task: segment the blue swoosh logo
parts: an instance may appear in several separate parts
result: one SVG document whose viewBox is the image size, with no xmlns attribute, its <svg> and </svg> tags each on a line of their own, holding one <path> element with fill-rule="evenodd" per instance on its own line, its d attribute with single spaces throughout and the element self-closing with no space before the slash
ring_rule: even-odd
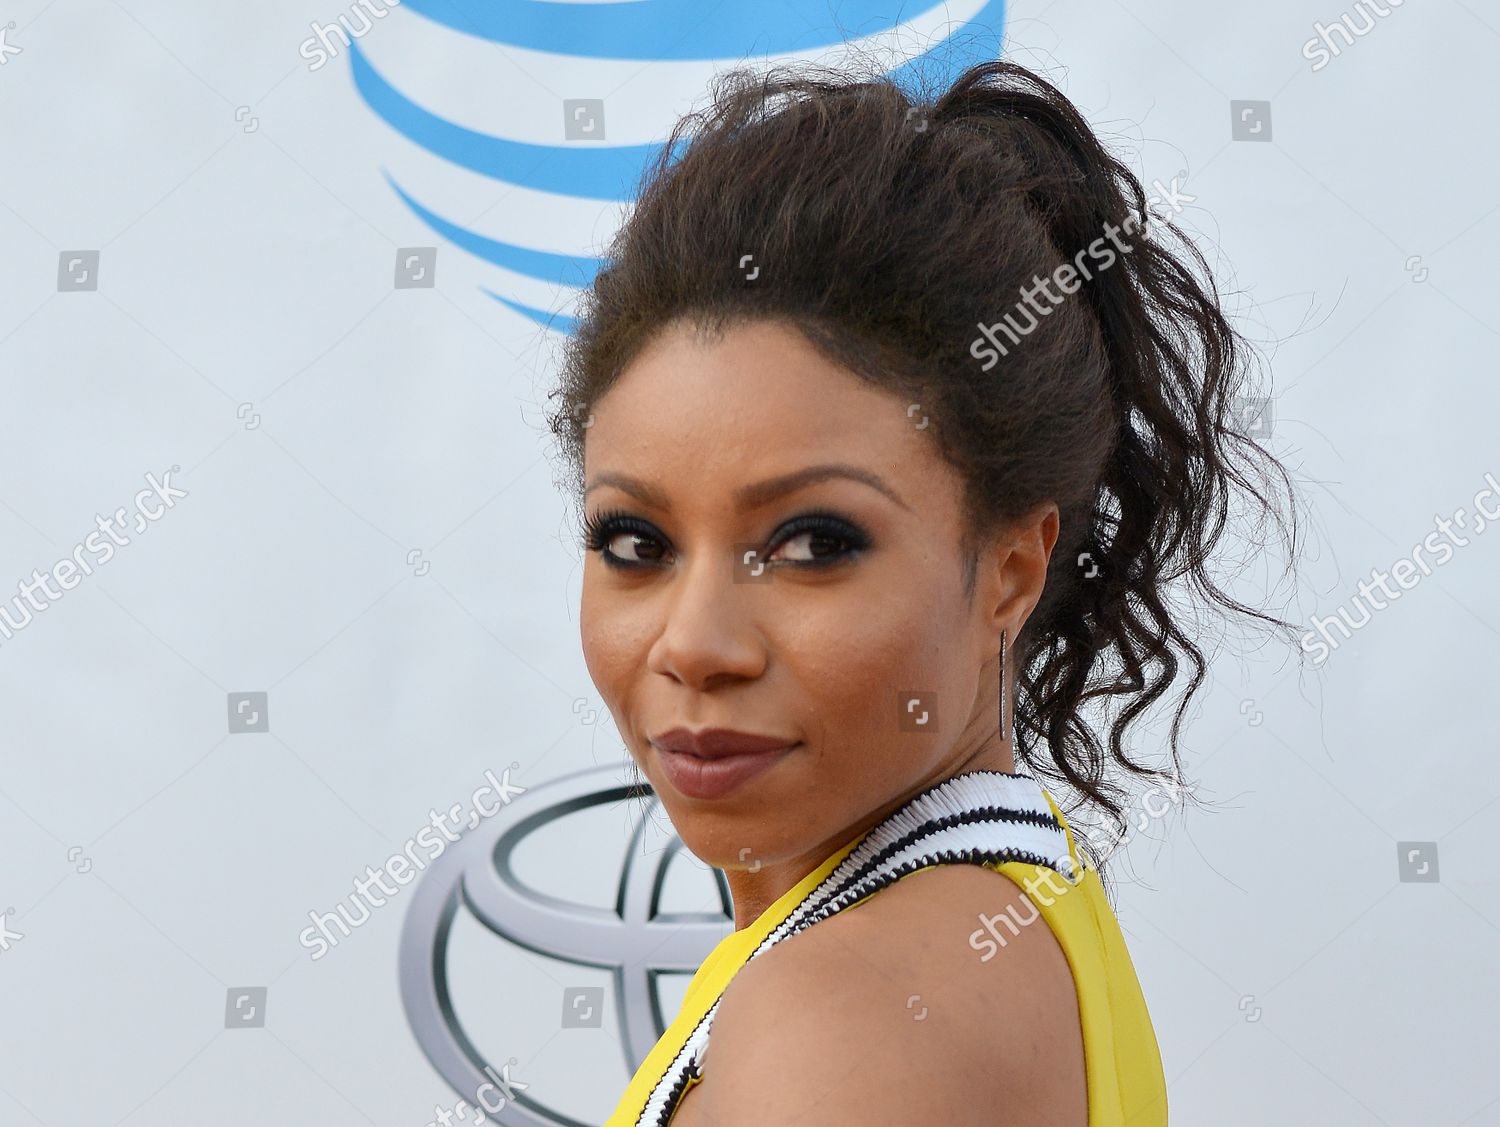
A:
<svg viewBox="0 0 1500 1127">
<path fill-rule="evenodd" d="M 675 61 L 732 59 L 752 55 L 779 55 L 825 48 L 884 31 L 946 6 L 943 2 L 927 3 L 920 12 L 902 14 L 889 0 L 840 0 L 832 19 L 819 19 L 823 5 L 795 4 L 787 0 L 637 0 L 621 3 L 551 3 L 540 0 L 491 0 L 461 4 L 451 0 L 403 0 L 403 6 L 442 26 L 489 41 L 549 53 L 608 59 Z"/>
<path fill-rule="evenodd" d="M 402 6 L 443 27 L 493 42 L 574 57 L 652 60 L 736 60 L 814 50 L 887 31 L 947 5 L 931 4 L 915 15 L 900 13 L 901 5 L 890 0 L 841 0 L 834 18 L 818 21 L 786 0 L 632 0 L 624 3 L 555 3 L 544 0 L 494 0 L 461 8 L 452 0 L 403 0 Z M 663 145 L 539 144 L 511 140 L 459 126 L 413 101 L 379 73 L 352 37 L 349 42 L 351 73 L 358 93 L 379 118 L 412 143 L 456 166 L 497 181 L 537 191 L 614 202 L 631 200 L 644 166 L 658 155 Z M 546 252 L 486 237 L 452 222 L 423 205 L 382 169 L 392 188 L 420 220 L 441 237 L 473 256 L 525 277 L 555 285 L 586 288 L 603 263 L 598 257 Z M 989 0 L 966 23 L 934 47 L 888 72 L 890 79 L 907 88 L 930 84 L 946 86 L 969 65 L 1000 55 L 1005 0 Z M 483 288 L 488 296 L 540 325 L 571 334 L 577 321 L 559 312 L 540 310 Z"/>
<path fill-rule="evenodd" d="M 496 180 L 535 190 L 609 201 L 625 201 L 647 160 L 662 147 L 651 144 L 618 146 L 589 145 L 555 146 L 513 141 L 467 129 L 429 112 L 399 92 L 375 70 L 355 43 L 351 44 L 351 65 L 356 87 L 368 105 L 390 126 L 417 145 L 465 169 Z"/>
</svg>

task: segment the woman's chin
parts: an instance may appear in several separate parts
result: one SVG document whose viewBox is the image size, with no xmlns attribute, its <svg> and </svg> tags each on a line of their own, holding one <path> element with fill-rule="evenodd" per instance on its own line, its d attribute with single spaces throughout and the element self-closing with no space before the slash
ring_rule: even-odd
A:
<svg viewBox="0 0 1500 1127">
<path fill-rule="evenodd" d="M 797 841 L 790 825 L 768 824 L 764 818 L 730 822 L 723 817 L 703 816 L 687 816 L 681 820 L 669 810 L 673 824 L 686 849 L 705 865 L 728 872 L 756 873 L 766 866 L 788 858 L 810 847 Z"/>
</svg>

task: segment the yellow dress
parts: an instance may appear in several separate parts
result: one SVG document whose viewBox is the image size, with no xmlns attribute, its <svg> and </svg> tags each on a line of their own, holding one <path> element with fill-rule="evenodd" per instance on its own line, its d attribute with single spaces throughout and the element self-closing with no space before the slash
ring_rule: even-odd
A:
<svg viewBox="0 0 1500 1127">
<path fill-rule="evenodd" d="M 1030 776 L 981 770 L 956 776 L 917 796 L 874 829 L 848 843 L 766 909 L 755 921 L 723 938 L 707 956 L 692 979 L 677 1016 L 642 1063 L 604 1127 L 666 1127 L 685 1091 L 701 1080 L 708 1033 L 720 997 L 740 967 L 773 944 L 835 912 L 853 907 L 913 872 L 942 863 L 976 863 L 1004 874 L 1025 889 L 1036 911 L 1019 924 L 1044 919 L 1067 957 L 1074 979 L 1083 1034 L 1089 1127 L 1166 1127 L 1166 1088 L 1156 1037 L 1134 967 L 1096 871 L 1085 866 L 1066 821 L 1050 795 Z M 996 914 L 970 936 L 970 944 L 986 962 L 1017 926 Z"/>
</svg>

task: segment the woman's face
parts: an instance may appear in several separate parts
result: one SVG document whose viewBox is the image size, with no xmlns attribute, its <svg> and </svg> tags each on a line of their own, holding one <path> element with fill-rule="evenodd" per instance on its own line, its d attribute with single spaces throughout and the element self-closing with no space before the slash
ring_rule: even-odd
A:
<svg viewBox="0 0 1500 1127">
<path fill-rule="evenodd" d="M 586 555 L 579 617 L 586 664 L 628 747 L 689 849 L 713 867 L 754 872 L 764 866 L 810 868 L 912 794 L 968 765 L 1010 769 L 1009 753 L 998 743 L 995 676 L 1001 627 L 1014 635 L 1039 595 L 1057 519 L 1052 514 L 1009 533 L 982 556 L 972 605 L 962 589 L 960 478 L 937 454 L 921 413 L 825 359 L 796 331 L 778 323 L 758 322 L 730 329 L 715 343 L 701 343 L 683 326 L 660 333 L 596 405 L 585 443 L 585 519 L 599 526 L 599 550 Z M 674 728 L 696 734 L 715 727 L 760 736 L 791 749 L 702 767 L 702 761 L 654 743 Z"/>
</svg>

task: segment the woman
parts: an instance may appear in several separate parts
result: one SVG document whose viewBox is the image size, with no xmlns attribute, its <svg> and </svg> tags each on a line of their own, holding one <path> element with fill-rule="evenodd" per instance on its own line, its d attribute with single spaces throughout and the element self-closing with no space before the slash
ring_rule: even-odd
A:
<svg viewBox="0 0 1500 1127">
<path fill-rule="evenodd" d="M 580 625 L 588 668 L 633 756 L 689 850 L 727 875 L 736 927 L 699 967 L 680 1012 L 634 1078 L 609 1123 L 725 1127 L 771 1124 L 1046 1124 L 1052 1127 L 1152 1127 L 1166 1123 L 1166 1094 L 1154 1030 L 1093 855 L 1038 779 L 1056 780 L 1123 825 L 1121 776 L 1178 778 L 1175 722 L 1168 771 L 1133 762 L 1122 745 L 1126 725 L 1164 693 L 1184 659 L 1199 682 L 1204 663 L 1165 586 L 1181 578 L 1209 602 L 1278 622 L 1233 600 L 1209 579 L 1205 563 L 1236 493 L 1259 499 L 1270 459 L 1233 425 L 1244 350 L 1205 284 L 1160 245 L 1140 186 L 1057 89 L 1011 63 L 975 65 L 934 100 L 916 103 L 888 80 L 851 81 L 782 69 L 721 78 L 710 110 L 679 122 L 584 304 L 551 421 L 567 455 L 587 529 Z M 1084 710 L 1095 699 L 1124 704 L 1101 742 Z"/>
</svg>

